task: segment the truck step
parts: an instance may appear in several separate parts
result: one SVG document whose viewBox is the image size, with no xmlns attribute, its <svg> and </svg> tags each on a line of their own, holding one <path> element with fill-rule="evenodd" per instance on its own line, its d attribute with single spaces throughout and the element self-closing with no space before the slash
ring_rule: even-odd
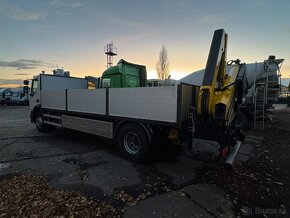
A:
<svg viewBox="0 0 290 218">
<path fill-rule="evenodd" d="M 59 127 L 61 127 L 61 124 L 48 121 L 44 120 L 44 123 L 47 124 Z"/>
<path fill-rule="evenodd" d="M 43 114 L 44 117 L 52 118 L 61 120 L 60 119 L 62 118 L 59 116 L 58 116 L 47 114 Z"/>
</svg>

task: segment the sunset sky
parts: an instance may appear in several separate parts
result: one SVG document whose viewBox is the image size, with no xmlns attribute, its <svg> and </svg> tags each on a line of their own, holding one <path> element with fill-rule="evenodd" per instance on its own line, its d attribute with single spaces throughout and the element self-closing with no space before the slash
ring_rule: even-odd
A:
<svg viewBox="0 0 290 218">
<path fill-rule="evenodd" d="M 214 30 L 222 28 L 229 34 L 228 53 L 228 59 L 234 59 L 238 58 L 245 62 L 263 61 L 270 55 L 285 59 L 282 69 L 283 77 L 290 77 L 290 0 L 223 0 L 217 1 L 209 0 L 85 0 L 0 0 L 0 87 L 9 84 L 20 84 L 23 79 L 28 79 L 44 70 L 50 73 L 57 65 L 71 72 L 71 76 L 100 76 L 106 67 L 106 57 L 104 53 L 104 45 L 112 40 L 118 49 L 118 55 L 114 60 L 114 64 L 121 58 L 134 63 L 146 65 L 149 78 L 156 78 L 155 66 L 162 44 L 166 46 L 170 63 L 170 73 L 174 79 L 178 79 L 190 73 L 205 67 L 208 53 Z"/>
</svg>

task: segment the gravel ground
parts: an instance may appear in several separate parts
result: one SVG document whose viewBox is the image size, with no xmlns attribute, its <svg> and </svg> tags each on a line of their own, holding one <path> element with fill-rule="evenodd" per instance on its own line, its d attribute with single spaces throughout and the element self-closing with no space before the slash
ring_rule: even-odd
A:
<svg viewBox="0 0 290 218">
<path fill-rule="evenodd" d="M 46 134 L 39 134 L 33 125 L 28 125 L 30 120 L 25 118 L 26 108 L 11 108 L 7 110 L 3 108 L 4 120 L 0 125 L 0 175 L 0 217 L 28 217 L 32 216 L 51 217 L 150 217 L 181 217 L 259 217 L 290 217 L 289 190 L 290 185 L 289 158 L 290 150 L 289 146 L 290 132 L 290 108 L 286 108 L 276 111 L 272 123 L 267 123 L 265 131 L 249 132 L 247 137 L 241 148 L 236 168 L 231 171 L 224 169 L 223 162 L 217 160 L 216 154 L 210 151 L 217 151 L 215 144 L 205 143 L 199 140 L 194 144 L 195 154 L 194 160 L 184 156 L 179 146 L 165 150 L 153 160 L 145 164 L 133 164 L 120 158 L 117 149 L 100 139 L 89 135 L 66 130 L 60 130 Z M 211 148 L 209 153 L 204 152 L 205 145 Z"/>
<path fill-rule="evenodd" d="M 272 123 L 267 123 L 264 130 L 258 131 L 252 133 L 265 139 L 255 147 L 250 159 L 239 166 L 234 171 L 229 171 L 220 166 L 212 165 L 204 166 L 199 169 L 199 174 L 201 178 L 208 182 L 215 183 L 218 187 L 222 188 L 228 193 L 227 197 L 233 200 L 235 211 L 237 216 L 246 217 L 290 217 L 290 194 L 289 190 L 290 184 L 290 133 L 290 107 L 274 112 L 274 118 Z"/>
<path fill-rule="evenodd" d="M 120 217 L 119 212 L 112 206 L 108 204 L 96 201 L 90 198 L 84 196 L 76 192 L 68 192 L 55 190 L 48 186 L 47 178 L 40 176 L 26 176 L 22 175 L 20 176 L 14 176 L 8 179 L 5 179 L 0 182 L 0 217 L 38 217 L 41 213 L 41 217 Z"/>
</svg>

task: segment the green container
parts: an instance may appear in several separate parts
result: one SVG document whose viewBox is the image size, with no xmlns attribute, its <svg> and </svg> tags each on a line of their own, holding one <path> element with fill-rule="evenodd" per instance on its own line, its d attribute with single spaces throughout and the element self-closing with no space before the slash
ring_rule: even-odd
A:
<svg viewBox="0 0 290 218">
<path fill-rule="evenodd" d="M 102 82 L 103 86 L 108 87 L 114 88 L 131 87 L 143 87 L 147 86 L 147 78 L 146 67 L 142 65 L 139 65 L 127 62 L 122 59 L 116 64 L 118 65 L 109 68 L 103 72 L 102 77 Z"/>
</svg>

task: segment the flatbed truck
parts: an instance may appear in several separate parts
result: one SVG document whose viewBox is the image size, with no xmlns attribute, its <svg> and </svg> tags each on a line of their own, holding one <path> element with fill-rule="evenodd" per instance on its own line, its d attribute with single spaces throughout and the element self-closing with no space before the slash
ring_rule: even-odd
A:
<svg viewBox="0 0 290 218">
<path fill-rule="evenodd" d="M 205 72 L 204 82 L 201 87 L 183 83 L 174 86 L 146 87 L 146 66 L 136 65 L 122 61 L 115 67 L 106 71 L 102 81 L 98 81 L 98 89 L 88 89 L 88 79 L 42 74 L 35 76 L 32 81 L 30 99 L 31 122 L 34 122 L 39 131 L 44 131 L 53 127 L 63 127 L 89 133 L 116 140 L 123 156 L 132 161 L 144 161 L 148 155 L 149 149 L 154 147 L 158 143 L 169 143 L 173 141 L 186 141 L 190 147 L 193 136 L 218 141 L 220 145 L 220 151 L 222 155 L 230 156 L 229 150 L 233 148 L 235 154 L 243 135 L 238 127 L 233 124 L 237 111 L 239 96 L 241 92 L 240 83 L 243 74 L 241 65 L 237 62 L 231 72 L 227 74 L 225 69 L 226 63 L 227 35 L 223 29 L 215 31 Z M 131 72 L 126 75 L 125 68 Z"/>
</svg>

